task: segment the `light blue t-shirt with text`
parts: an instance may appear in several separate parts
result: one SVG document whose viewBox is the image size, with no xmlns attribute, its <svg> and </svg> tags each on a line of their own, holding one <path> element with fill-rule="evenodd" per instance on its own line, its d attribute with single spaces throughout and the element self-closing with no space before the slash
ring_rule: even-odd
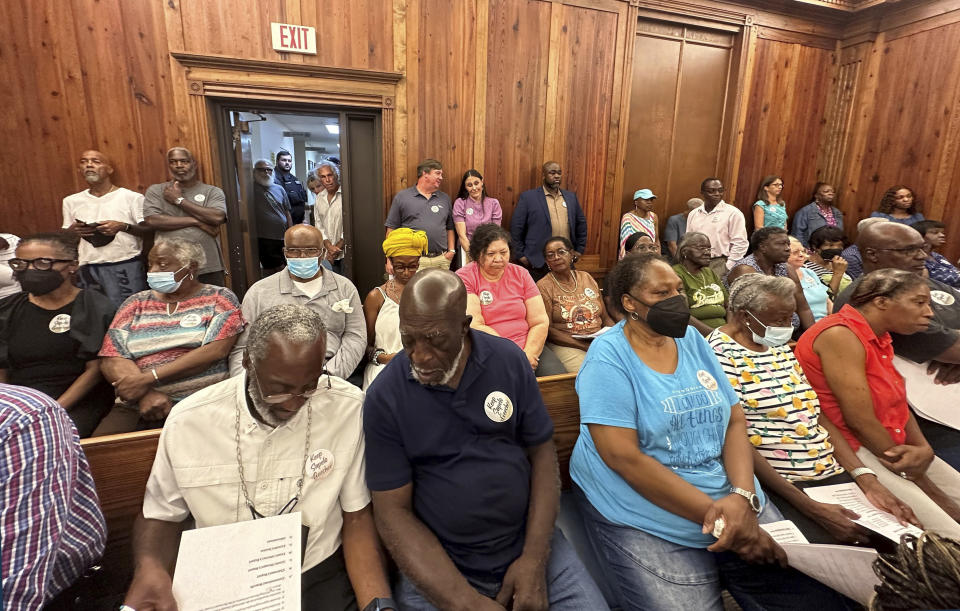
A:
<svg viewBox="0 0 960 611">
<path fill-rule="evenodd" d="M 593 341 L 577 378 L 576 387 L 580 400 L 581 421 L 580 434 L 570 461 L 571 477 L 584 492 L 592 505 L 611 522 L 632 527 L 684 546 L 704 549 L 717 539 L 701 532 L 701 526 L 651 503 L 601 459 L 586 425 L 595 424 L 635 429 L 640 450 L 672 470 L 679 476 L 715 500 L 730 494 L 730 485 L 722 460 L 722 452 L 732 407 L 739 400 L 707 342 L 693 327 L 688 327 L 686 335 L 677 340 L 678 364 L 674 374 L 662 374 L 651 369 L 639 359 L 624 335 L 624 324 L 622 320 L 615 328 Z M 754 486 L 763 503 L 763 494 L 755 477 Z"/>
</svg>

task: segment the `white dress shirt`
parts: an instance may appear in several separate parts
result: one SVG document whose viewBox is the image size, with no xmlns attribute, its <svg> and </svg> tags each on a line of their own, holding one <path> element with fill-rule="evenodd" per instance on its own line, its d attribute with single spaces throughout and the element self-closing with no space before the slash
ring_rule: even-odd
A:
<svg viewBox="0 0 960 611">
<path fill-rule="evenodd" d="M 343 229 L 342 190 L 339 186 L 337 191 L 331 199 L 328 191 L 324 189 L 317 195 L 314 208 L 315 220 L 315 226 L 320 229 L 325 239 L 335 246 L 344 236 Z M 343 259 L 342 251 L 335 259 Z"/>
</svg>

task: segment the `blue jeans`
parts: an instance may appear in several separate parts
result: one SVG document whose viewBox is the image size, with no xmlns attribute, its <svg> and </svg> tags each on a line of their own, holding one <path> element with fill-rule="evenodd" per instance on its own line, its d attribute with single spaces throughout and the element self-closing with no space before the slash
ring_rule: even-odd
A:
<svg viewBox="0 0 960 611">
<path fill-rule="evenodd" d="M 744 611 L 760 611 L 766 609 L 815 609 L 822 611 L 848 608 L 846 599 L 829 588 L 793 569 L 772 565 L 749 564 L 732 552 L 716 553 L 673 543 L 640 530 L 610 522 L 592 506 L 581 491 L 576 489 L 588 535 L 609 575 L 621 609 L 628 610 L 723 609 L 721 590 L 726 588 Z M 783 519 L 775 506 L 768 502 L 758 519 L 762 524 Z"/>
<path fill-rule="evenodd" d="M 551 611 L 603 611 L 609 609 L 599 589 L 577 556 L 573 548 L 560 531 L 555 529 L 551 544 L 551 551 L 546 570 L 546 576 L 549 604 Z M 438 610 L 417 589 L 407 577 L 401 573 L 399 581 L 394 590 L 394 599 L 400 607 L 400 611 L 434 611 Z M 478 582 L 470 579 L 471 584 L 483 595 L 494 598 L 501 588 L 501 582 Z"/>
</svg>

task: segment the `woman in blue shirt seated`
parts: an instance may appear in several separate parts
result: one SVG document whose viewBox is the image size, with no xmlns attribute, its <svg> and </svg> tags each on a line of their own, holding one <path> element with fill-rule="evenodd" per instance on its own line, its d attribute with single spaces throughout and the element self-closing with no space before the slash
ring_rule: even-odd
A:
<svg viewBox="0 0 960 611">
<path fill-rule="evenodd" d="M 883 196 L 877 210 L 871 213 L 871 217 L 882 217 L 891 221 L 909 225 L 924 220 L 924 216 L 919 211 L 919 205 L 915 194 L 912 189 L 904 185 L 895 185 L 887 190 Z"/>
<path fill-rule="evenodd" d="M 610 286 L 613 305 L 626 318 L 593 342 L 576 382 L 581 412 L 580 434 L 569 465 L 591 540 L 613 581 L 620 606 L 625 609 L 722 609 L 721 588 L 725 586 L 744 609 L 770 608 L 843 609 L 844 600 L 826 587 L 785 566 L 785 553 L 758 524 L 783 519 L 775 507 L 767 503 L 753 472 L 752 449 L 746 435 L 745 417 L 735 394 L 706 340 L 687 324 L 690 315 L 680 278 L 660 256 L 644 253 L 624 258 L 611 272 Z"/>
</svg>

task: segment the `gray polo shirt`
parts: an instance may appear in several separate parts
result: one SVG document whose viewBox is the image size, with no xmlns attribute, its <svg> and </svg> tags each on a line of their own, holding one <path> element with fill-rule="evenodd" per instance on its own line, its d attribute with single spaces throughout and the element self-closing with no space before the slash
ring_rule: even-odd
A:
<svg viewBox="0 0 960 611">
<path fill-rule="evenodd" d="M 283 240 L 287 225 L 287 214 L 291 213 L 291 207 L 286 190 L 276 183 L 266 187 L 254 182 L 254 199 L 256 214 L 256 229 L 258 238 L 278 240 Z"/>
<path fill-rule="evenodd" d="M 430 256 L 436 256 L 448 250 L 447 230 L 454 230 L 451 202 L 448 195 L 441 191 L 434 192 L 428 201 L 414 186 L 397 193 L 394 198 L 384 226 L 391 229 L 403 227 L 425 231 L 429 239 L 428 252 Z"/>
<path fill-rule="evenodd" d="M 169 237 L 181 238 L 198 243 L 203 249 L 206 259 L 206 264 L 197 271 L 201 274 L 220 271 L 224 268 L 218 239 L 195 227 L 188 227 L 181 229 L 155 232 L 157 238 Z M 151 185 L 144 194 L 143 215 L 144 219 L 161 214 L 173 217 L 186 217 L 191 216 L 178 206 L 168 203 L 163 197 L 163 190 L 170 182 Z M 217 209 L 227 213 L 224 193 L 220 188 L 200 182 L 190 187 L 181 187 L 183 197 L 198 206 Z"/>
<path fill-rule="evenodd" d="M 350 376 L 364 355 L 367 341 L 365 320 L 358 291 L 349 280 L 329 270 L 323 269 L 321 290 L 312 298 L 300 291 L 285 267 L 279 272 L 260 280 L 252 285 L 245 295 L 241 307 L 245 319 L 252 324 L 263 311 L 275 305 L 288 304 L 302 305 L 311 308 L 320 314 L 327 328 L 326 369 L 333 375 L 345 379 Z M 229 358 L 230 374 L 235 375 L 242 371 L 242 357 L 249 331 L 249 326 L 238 338 Z"/>
</svg>

